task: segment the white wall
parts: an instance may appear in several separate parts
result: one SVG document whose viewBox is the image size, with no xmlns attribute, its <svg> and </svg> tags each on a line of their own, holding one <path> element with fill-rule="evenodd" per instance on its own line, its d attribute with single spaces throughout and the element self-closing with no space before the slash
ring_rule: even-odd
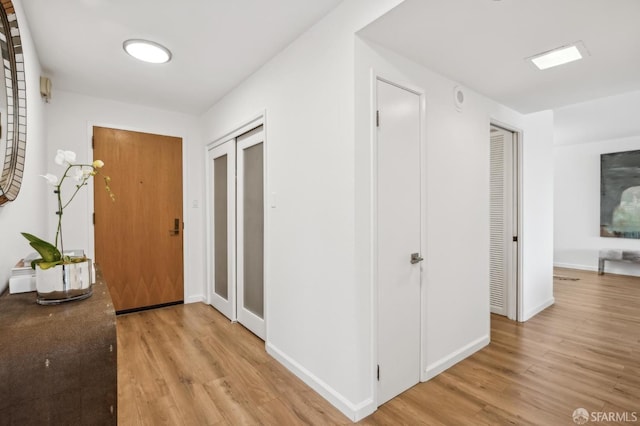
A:
<svg viewBox="0 0 640 426">
<path fill-rule="evenodd" d="M 640 149 L 640 121 L 636 118 L 640 105 L 640 91 L 636 91 L 564 107 L 555 111 L 555 146 L 554 151 L 555 187 L 554 195 L 555 213 L 554 262 L 556 266 L 597 271 L 598 250 L 602 248 L 614 248 L 640 250 L 640 240 L 620 238 L 604 238 L 599 236 L 600 222 L 600 154 Z M 605 271 L 620 274 L 640 276 L 640 266 L 611 262 L 607 262 Z"/>
<path fill-rule="evenodd" d="M 351 418 L 358 418 L 374 410 L 370 382 L 370 299 L 355 285 L 354 250 L 354 114 L 354 33 L 397 4 L 399 0 L 349 0 L 344 2 L 272 60 L 208 111 L 203 118 L 207 142 L 212 142 L 262 111 L 266 111 L 267 193 L 277 192 L 277 208 L 269 209 L 265 230 L 267 235 L 266 302 L 267 350 Z"/>
<path fill-rule="evenodd" d="M 46 153 L 44 102 L 40 99 L 39 88 L 39 79 L 42 71 L 29 28 L 28 23 L 24 18 L 21 0 L 13 0 L 18 18 L 24 52 L 27 96 L 27 145 L 24 175 L 21 190 L 16 200 L 0 207 L 0 293 L 6 288 L 10 274 L 10 270 L 18 260 L 33 251 L 25 239 L 21 236 L 19 232 L 27 232 L 42 234 L 45 230 L 45 215 L 47 211 L 43 181 L 38 175 L 43 173 Z"/>
<path fill-rule="evenodd" d="M 526 321 L 547 307 L 554 303 L 553 288 L 553 235 L 555 226 L 553 214 L 554 210 L 553 185 L 554 180 L 553 157 L 553 114 L 550 110 L 526 115 L 522 124 L 524 130 L 523 143 L 523 168 L 522 172 L 523 186 L 522 214 L 523 228 L 521 243 L 523 248 L 522 260 L 523 301 L 522 320 Z"/>
<path fill-rule="evenodd" d="M 599 248 L 614 248 L 640 250 L 640 240 L 623 238 L 604 238 L 600 236 L 600 154 L 633 150 L 640 150 L 640 133 L 638 136 L 587 143 L 557 146 L 555 150 L 555 218 L 556 228 L 554 242 L 554 262 L 556 266 L 597 271 Z M 623 264 L 616 262 L 606 262 L 606 272 L 640 276 L 640 266 Z"/>
<path fill-rule="evenodd" d="M 366 41 L 358 41 L 356 63 L 356 207 L 357 217 L 356 250 L 358 261 L 358 287 L 363 295 L 371 296 L 371 221 L 371 124 L 369 112 L 371 108 L 371 70 L 392 81 L 424 91 L 426 96 L 427 192 L 425 270 L 423 285 L 423 356 L 423 378 L 430 378 L 489 342 L 489 123 L 495 120 L 524 132 L 523 199 L 524 232 L 521 236 L 524 247 L 523 258 L 524 320 L 553 303 L 552 265 L 553 217 L 553 188 L 552 171 L 553 115 L 549 111 L 523 116 L 466 88 L 464 107 L 460 113 L 454 108 L 453 93 L 456 83 L 382 47 Z"/>
<path fill-rule="evenodd" d="M 277 193 L 277 206 L 267 211 L 267 247 L 266 284 L 267 350 L 351 418 L 357 419 L 375 409 L 374 393 L 373 300 L 371 277 L 370 128 L 370 66 L 388 76 L 423 88 L 427 93 L 428 189 L 428 224 L 425 304 L 425 378 L 436 374 L 486 344 L 489 338 L 489 124 L 493 118 L 524 130 L 529 161 L 525 169 L 525 191 L 533 192 L 525 200 L 526 240 L 531 241 L 527 254 L 535 253 L 525 266 L 525 311 L 529 316 L 552 302 L 552 177 L 551 169 L 552 117 L 550 111 L 525 117 L 468 90 L 464 112 L 454 111 L 453 90 L 455 83 L 390 52 L 374 48 L 354 38 L 354 32 L 398 2 L 375 2 L 355 0 L 342 3 L 338 8 L 208 111 L 203 118 L 206 143 L 214 141 L 266 110 L 267 193 Z"/>
<path fill-rule="evenodd" d="M 637 118 L 637 113 L 640 108 L 640 90 L 609 97 L 596 99 L 559 108 L 554 111 L 555 122 L 554 127 L 554 145 L 569 145 L 619 139 L 640 134 L 640 122 Z"/>
<path fill-rule="evenodd" d="M 522 231 L 519 237 L 522 253 L 522 270 L 520 275 L 522 280 L 522 310 L 519 320 L 526 321 L 547 307 L 554 303 L 553 290 L 553 262 L 554 204 L 553 193 L 554 189 L 553 148 L 554 114 L 551 110 L 523 115 L 518 114 L 494 103 L 492 118 L 515 127 L 523 131 L 521 175 Z"/>
<path fill-rule="evenodd" d="M 58 148 L 77 152 L 78 160 L 92 162 L 93 156 L 90 146 L 92 126 L 110 127 L 179 137 L 183 139 L 183 190 L 184 210 L 185 302 L 202 301 L 204 296 L 204 211 L 202 207 L 204 196 L 200 126 L 196 117 L 188 115 L 86 96 L 64 91 L 53 91 L 51 103 L 46 105 L 48 146 L 46 171 L 59 175 L 63 170 L 52 161 Z M 92 185 L 88 185 L 87 191 L 82 191 L 65 211 L 63 228 L 66 248 L 86 248 L 89 256 L 93 256 L 93 226 L 91 220 L 92 209 Z M 53 239 L 57 222 L 56 216 L 52 213 L 48 217 L 48 233 Z M 49 194 L 47 212 L 54 212 L 56 208 L 54 196 Z M 103 172 L 108 175 L 108 163 Z M 112 208 L 118 209 L 117 199 Z M 194 202 L 198 204 L 197 208 L 192 207 Z"/>
</svg>

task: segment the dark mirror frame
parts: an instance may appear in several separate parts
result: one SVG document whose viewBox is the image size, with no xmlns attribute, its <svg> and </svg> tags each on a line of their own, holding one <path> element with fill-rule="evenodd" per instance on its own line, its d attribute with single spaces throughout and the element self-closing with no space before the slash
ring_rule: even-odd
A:
<svg viewBox="0 0 640 426">
<path fill-rule="evenodd" d="M 0 177 L 0 206 L 15 199 L 20 191 L 24 170 L 26 146 L 26 122 L 27 118 L 26 97 L 26 88 L 23 49 L 15 10 L 11 0 L 1 0 L 0 15 L 0 48 L 2 55 L 2 65 L 4 72 L 4 83 L 6 91 L 7 111 L 6 129 L 2 129 L 6 138 L 6 145 Z"/>
</svg>

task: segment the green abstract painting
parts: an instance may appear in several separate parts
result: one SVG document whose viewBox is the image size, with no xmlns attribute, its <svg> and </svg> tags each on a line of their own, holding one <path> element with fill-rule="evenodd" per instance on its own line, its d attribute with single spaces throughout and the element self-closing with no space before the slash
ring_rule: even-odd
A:
<svg viewBox="0 0 640 426">
<path fill-rule="evenodd" d="M 640 150 L 605 154 L 601 154 L 601 192 L 600 215 L 600 236 L 605 237 L 630 238 L 640 239 Z"/>
</svg>

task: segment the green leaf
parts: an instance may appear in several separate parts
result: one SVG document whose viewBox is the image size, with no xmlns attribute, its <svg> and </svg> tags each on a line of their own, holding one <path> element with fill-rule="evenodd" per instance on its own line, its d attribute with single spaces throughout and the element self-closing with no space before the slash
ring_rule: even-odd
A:
<svg viewBox="0 0 640 426">
<path fill-rule="evenodd" d="M 37 265 L 43 262 L 44 261 L 41 257 L 40 259 L 36 259 L 31 262 L 31 265 L 32 269 L 35 269 L 36 265 Z"/>
<path fill-rule="evenodd" d="M 31 242 L 44 241 L 39 238 L 33 235 L 28 233 L 22 232 L 21 235 L 22 235 L 30 242 Z"/>
<path fill-rule="evenodd" d="M 58 265 L 62 264 L 62 261 L 55 261 L 51 262 L 41 262 L 38 264 L 41 269 L 45 270 Z"/>
<path fill-rule="evenodd" d="M 21 234 L 29 241 L 31 246 L 41 255 L 42 259 L 46 262 L 52 262 L 59 261 L 62 257 L 60 251 L 53 245 L 31 234 L 25 233 Z"/>
</svg>

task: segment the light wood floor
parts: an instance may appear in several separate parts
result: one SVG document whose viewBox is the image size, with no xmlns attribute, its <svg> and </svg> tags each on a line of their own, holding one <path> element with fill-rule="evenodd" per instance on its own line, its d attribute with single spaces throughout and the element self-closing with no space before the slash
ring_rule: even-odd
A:
<svg viewBox="0 0 640 426">
<path fill-rule="evenodd" d="M 419 384 L 381 407 L 361 423 L 367 425 L 506 425 L 573 425 L 572 413 L 579 406 L 591 411 L 636 412 L 640 419 L 640 279 L 607 274 L 601 277 L 593 272 L 557 269 L 556 275 L 580 280 L 555 279 L 556 304 L 523 325 L 492 315 L 492 344 L 428 382 Z M 118 335 L 119 425 L 174 425 L 255 424 L 278 425 L 311 424 L 315 425 L 350 424 L 349 420 L 266 354 L 263 342 L 237 324 L 231 324 L 215 310 L 202 304 L 176 306 L 118 317 Z"/>
</svg>

